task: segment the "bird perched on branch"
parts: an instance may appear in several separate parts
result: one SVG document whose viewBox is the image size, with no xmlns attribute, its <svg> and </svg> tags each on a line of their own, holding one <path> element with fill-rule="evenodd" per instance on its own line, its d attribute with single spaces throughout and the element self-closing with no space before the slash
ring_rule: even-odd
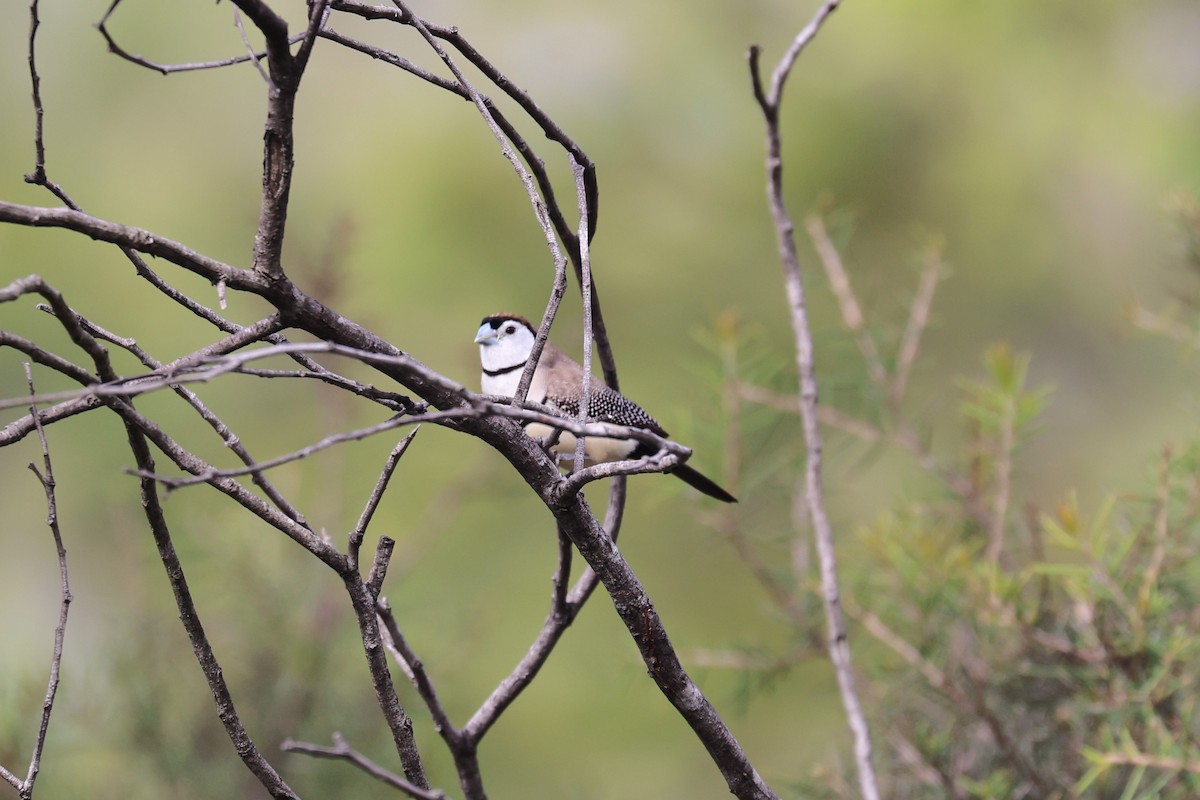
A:
<svg viewBox="0 0 1200 800">
<path fill-rule="evenodd" d="M 536 328 L 525 318 L 508 313 L 485 317 L 474 339 L 480 346 L 482 369 L 481 386 L 485 394 L 509 397 L 515 396 L 524 369 L 531 355 L 536 336 Z M 531 382 L 527 399 L 553 408 L 566 417 L 578 418 L 583 393 L 584 370 L 578 363 L 546 341 Z M 666 431 L 642 408 L 599 380 L 590 381 L 587 421 L 605 422 L 647 430 L 667 439 Z M 587 463 L 604 463 L 653 455 L 655 447 L 637 440 L 590 436 L 583 439 Z M 702 493 L 727 503 L 737 502 L 735 497 L 694 468 L 683 463 L 669 472 Z M 569 456 L 576 452 L 576 436 L 563 430 L 551 450 L 558 455 Z M 548 442 L 555 429 L 540 423 L 528 423 L 525 428 L 527 435 Z"/>
</svg>

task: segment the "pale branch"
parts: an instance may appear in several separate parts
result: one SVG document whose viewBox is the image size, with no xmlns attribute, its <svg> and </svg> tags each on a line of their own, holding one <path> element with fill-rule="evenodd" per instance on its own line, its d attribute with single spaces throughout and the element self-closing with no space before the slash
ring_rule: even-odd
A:
<svg viewBox="0 0 1200 800">
<path fill-rule="evenodd" d="M 749 50 L 749 62 L 753 92 L 762 112 L 766 131 L 767 196 L 776 232 L 777 245 L 784 272 L 785 285 L 795 341 L 797 366 L 799 375 L 802 424 L 807 454 L 805 472 L 805 498 L 821 567 L 822 588 L 828 631 L 828 648 L 853 740 L 860 790 L 865 800 L 878 800 L 879 794 L 872 758 L 870 731 L 856 688 L 844 616 L 842 611 L 832 528 L 826 511 L 822 486 L 822 438 L 817 414 L 818 402 L 812 338 L 794 233 L 795 227 L 784 200 L 782 147 L 779 123 L 783 86 L 801 52 L 816 35 L 827 18 L 838 8 L 840 0 L 826 0 L 797 36 L 774 70 L 769 89 L 764 86 L 759 64 L 760 51 L 756 45 Z"/>
<path fill-rule="evenodd" d="M 108 52 L 130 62 L 165 75 L 174 73 L 215 69 L 260 60 L 266 57 L 266 51 L 251 51 L 243 55 L 207 61 L 170 64 L 159 63 L 130 52 L 120 46 L 108 28 L 109 20 L 123 0 L 114 0 L 95 27 L 105 40 Z M 306 34 L 294 34 L 288 41 L 293 44 L 303 40 Z"/>
<path fill-rule="evenodd" d="M 579 244 L 580 289 L 583 299 L 583 376 L 578 415 L 580 422 L 587 422 L 591 396 L 593 324 L 592 315 L 593 307 L 589 300 L 592 295 L 592 277 L 590 263 L 590 237 L 588 227 L 589 218 L 587 208 L 588 201 L 584 169 L 574 158 L 569 156 L 572 172 L 576 183 L 577 197 L 580 213 L 579 231 L 577 236 Z M 585 459 L 585 440 L 577 437 L 573 471 L 577 474 L 583 470 Z"/>
<path fill-rule="evenodd" d="M 520 408 L 511 407 L 506 400 L 492 401 L 471 393 L 431 371 L 421 368 L 429 379 L 457 389 L 468 405 L 408 416 L 397 416 L 378 424 L 329 436 L 296 451 L 265 461 L 254 461 L 243 453 L 244 467 L 224 469 L 209 466 L 193 471 L 191 477 L 184 478 L 135 472 L 138 476 L 151 478 L 172 489 L 245 475 L 259 476 L 265 470 L 301 459 L 334 445 L 365 438 L 399 427 L 427 422 L 444 423 L 448 421 L 489 415 L 510 417 L 528 422 L 538 422 L 584 437 L 632 438 L 657 447 L 657 453 L 642 459 L 601 464 L 578 471 L 564 481 L 561 491 L 569 494 L 577 492 L 588 482 L 607 477 L 669 471 L 691 455 L 689 448 L 645 430 L 603 422 L 581 422 L 562 417 L 539 404 L 529 403 Z M 99 400 L 137 396 L 161 388 L 182 392 L 181 384 L 194 381 L 210 381 L 218 376 L 238 371 L 243 364 L 256 359 L 297 352 L 326 352 L 361 358 L 366 361 L 412 363 L 405 356 L 385 356 L 324 343 L 290 343 L 204 359 L 203 368 L 189 356 L 141 376 L 88 385 L 83 389 L 37 395 L 36 402 L 81 401 L 87 398 Z M 192 393 L 185 393 L 185 397 L 208 419 L 206 411 Z M 295 519 L 302 522 L 298 513 L 286 506 L 285 510 Z M 16 404 L 16 400 L 0 401 L 0 408 Z M 82 319 L 69 312 L 78 324 Z M 217 432 L 228 431 L 219 424 Z"/>
<path fill-rule="evenodd" d="M 255 53 L 247 35 L 242 20 L 241 14 L 236 7 L 233 10 L 233 20 L 242 40 L 248 58 L 264 81 L 269 86 L 273 89 L 277 88 L 274 84 L 266 70 L 262 65 L 262 60 L 265 56 L 260 57 Z"/>
<path fill-rule="evenodd" d="M 408 70 L 475 103 L 525 184 L 552 251 L 556 254 L 556 265 L 560 263 L 553 237 L 545 228 L 544 211 L 558 236 L 566 245 L 575 264 L 576 275 L 582 287 L 583 277 L 579 238 L 568 223 L 556 198 L 543 162 L 489 99 L 476 91 L 465 80 L 447 53 L 433 41 L 435 37 L 449 42 L 492 82 L 519 105 L 542 129 L 548 139 L 560 144 L 581 168 L 585 199 L 580 203 L 581 217 L 587 219 L 588 237 L 593 236 L 596 228 L 598 192 L 595 165 L 582 150 L 532 99 L 526 92 L 515 85 L 465 39 L 457 28 L 439 26 L 417 17 L 399 2 L 396 9 L 383 6 L 371 6 L 349 0 L 334 0 L 332 7 L 336 10 L 358 14 L 367 19 L 387 19 L 416 27 L 458 78 L 458 82 L 449 82 L 418 68 Z M 593 319 L 593 330 L 606 383 L 615 389 L 619 387 L 614 358 L 604 322 L 598 293 L 593 290 L 584 300 L 590 303 Z M 537 196 L 519 162 L 511 158 L 500 132 L 505 135 L 524 159 L 542 194 L 543 201 L 540 206 Z M 382 58 L 405 69 L 412 65 L 397 57 L 357 43 L 353 47 L 378 58 Z M 541 353 L 541 346 L 535 343 L 534 355 Z"/>
<path fill-rule="evenodd" d="M 555 274 L 547 304 L 541 320 L 526 364 L 522 371 L 517 390 L 513 397 L 513 403 L 519 405 L 526 401 L 534 373 L 539 361 L 561 302 L 565 296 L 567 284 L 566 265 L 564 261 L 555 261 Z"/>
<path fill-rule="evenodd" d="M 600 463 L 574 471 L 567 475 L 553 501 L 558 502 L 581 491 L 587 484 L 600 479 L 612 477 L 619 475 L 625 476 L 639 474 L 669 472 L 680 463 L 679 457 L 672 453 L 662 451 L 637 459 Z"/>
<path fill-rule="evenodd" d="M 41 768 L 41 761 L 59 684 L 63 649 L 70 604 L 73 599 L 70 586 L 66 551 L 59 523 L 55 476 L 45 429 L 38 420 L 36 408 L 31 404 L 30 413 L 35 419 L 42 456 L 42 471 L 32 461 L 27 465 L 39 481 L 45 495 L 47 510 L 46 522 L 52 534 L 58 562 L 61 598 L 59 616 L 55 629 L 53 646 L 46 692 L 42 704 L 42 712 L 26 777 L 21 781 L 4 769 L 2 775 L 17 788 L 21 799 L 26 800 L 32 797 L 35 783 Z M 35 395 L 31 364 L 25 362 L 24 367 L 29 395 Z"/>
<path fill-rule="evenodd" d="M 492 107 L 474 87 L 447 51 L 438 42 L 424 22 L 410 11 L 402 0 L 392 0 L 394 4 L 404 16 L 407 22 L 417 30 L 452 73 L 459 85 L 475 106 L 499 145 L 502 153 L 509 162 L 524 187 L 554 263 L 557 286 L 559 275 L 563 272 L 566 260 L 561 251 L 545 202 L 539 192 L 533 176 L 526 168 L 511 146 L 509 140 L 495 118 Z M 553 317 L 552 313 L 543 321 L 535 340 L 534 345 L 520 380 L 514 402 L 520 403 L 525 400 L 537 364 L 548 335 Z M 586 217 L 586 209 L 580 210 Z"/>
<path fill-rule="evenodd" d="M 0 765 L 0 779 L 2 779 L 19 791 L 20 791 L 23 786 L 23 781 L 17 776 L 1 764 Z"/>
<path fill-rule="evenodd" d="M 584 165 L 589 197 L 589 234 L 594 235 L 596 226 L 598 193 L 595 165 L 579 145 L 544 111 L 529 94 L 515 84 L 470 43 L 457 27 L 438 25 L 427 20 L 421 21 L 433 36 L 448 42 L 457 50 L 490 81 L 520 106 L 541 129 L 547 139 L 558 144 L 578 162 Z M 413 17 L 402 10 L 386 6 L 374 6 L 352 0 L 333 0 L 331 7 L 335 10 L 357 15 L 365 19 L 385 19 L 411 26 Z M 544 182 L 538 177 L 558 234 L 573 252 L 578 248 L 573 239 L 573 233 L 553 196 L 548 179 Z M 541 164 L 540 160 L 527 158 L 532 169 Z"/>
<path fill-rule="evenodd" d="M 874 338 L 867 326 L 861 306 L 853 289 L 840 254 L 829 236 L 822 218 L 816 214 L 812 214 L 805 220 L 805 226 L 838 304 L 844 326 L 854 336 L 872 382 L 882 391 L 890 396 L 890 380 Z"/>
<path fill-rule="evenodd" d="M 416 800 L 449 800 L 448 796 L 441 791 L 421 787 L 383 768 L 351 747 L 338 732 L 333 736 L 335 747 L 325 747 L 289 739 L 282 743 L 281 748 L 286 752 L 298 753 L 315 757 L 342 760 L 349 762 L 367 774 L 388 785 L 405 793 Z"/>
<path fill-rule="evenodd" d="M 267 470 L 306 458 L 328 448 L 351 441 L 358 441 L 399 427 L 427 422 L 437 422 L 475 413 L 468 410 L 455 409 L 410 417 L 396 416 L 377 424 L 327 436 L 307 446 L 274 458 L 253 462 L 239 468 L 223 469 L 213 468 L 202 473 L 183 478 L 154 474 L 146 474 L 135 471 L 131 474 L 153 479 L 169 489 L 175 489 L 209 482 L 217 478 L 229 478 L 247 475 L 258 476 Z"/>
<path fill-rule="evenodd" d="M 931 244 L 926 250 L 924 256 L 925 266 L 921 273 L 916 293 L 910 307 L 909 316 L 898 350 L 892 384 L 892 402 L 894 407 L 899 407 L 905 396 L 912 368 L 916 361 L 922 335 L 928 326 L 933 299 L 944 268 L 940 248 Z"/>
</svg>

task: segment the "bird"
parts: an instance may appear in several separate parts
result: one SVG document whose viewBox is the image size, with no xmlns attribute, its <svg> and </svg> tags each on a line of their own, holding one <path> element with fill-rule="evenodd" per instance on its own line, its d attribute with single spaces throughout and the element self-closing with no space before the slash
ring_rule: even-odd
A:
<svg viewBox="0 0 1200 800">
<path fill-rule="evenodd" d="M 502 313 L 484 317 L 473 341 L 479 345 L 482 369 L 481 388 L 485 394 L 506 397 L 515 396 L 523 372 L 532 352 L 537 330 L 528 320 L 519 315 Z M 584 368 L 547 340 L 533 375 L 527 399 L 552 408 L 565 417 L 578 418 L 583 392 Z M 589 385 L 588 421 L 613 423 L 652 432 L 665 439 L 668 435 L 661 425 L 641 407 L 598 379 Z M 639 458 L 654 454 L 656 447 L 637 440 L 589 436 L 584 438 L 585 461 L 591 464 Z M 685 463 L 667 470 L 701 493 L 726 503 L 736 503 L 737 499 L 711 479 Z M 576 450 L 576 436 L 563 430 L 551 449 L 558 456 L 572 456 Z M 525 428 L 527 435 L 544 442 L 551 441 L 555 429 L 542 423 L 528 423 Z"/>
</svg>

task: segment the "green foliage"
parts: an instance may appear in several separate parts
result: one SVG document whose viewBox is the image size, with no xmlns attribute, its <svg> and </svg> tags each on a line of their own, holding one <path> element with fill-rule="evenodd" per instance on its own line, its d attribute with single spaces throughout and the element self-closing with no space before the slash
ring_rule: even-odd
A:
<svg viewBox="0 0 1200 800">
<path fill-rule="evenodd" d="M 1108 495 L 1088 506 L 1069 488 L 1041 509 L 1021 477 L 1030 443 L 1049 411 L 1050 388 L 1030 384 L 1031 357 L 1001 342 L 984 352 L 982 377 L 956 381 L 961 399 L 956 416 L 937 422 L 958 428 L 957 447 L 933 449 L 906 416 L 904 398 L 895 394 L 897 366 L 884 355 L 870 368 L 873 331 L 845 326 L 869 361 L 858 381 L 875 385 L 872 397 L 892 399 L 873 408 L 825 408 L 822 414 L 830 450 L 841 453 L 856 440 L 869 445 L 873 459 L 883 463 L 885 449 L 909 456 L 933 479 L 910 489 L 864 524 L 861 508 L 842 508 L 836 526 L 860 528 L 854 540 L 842 537 L 843 604 L 855 625 L 851 638 L 872 719 L 877 767 L 888 798 L 1065 799 L 1123 800 L 1200 797 L 1200 721 L 1195 713 L 1200 680 L 1200 578 L 1200 443 L 1164 447 L 1137 489 Z M 770 555 L 772 536 L 744 530 L 739 553 L 764 584 L 773 580 L 780 609 L 802 609 L 791 617 L 796 637 L 810 640 L 809 656 L 819 652 L 821 634 L 813 628 L 820 595 L 811 570 L 793 560 L 791 578 Z M 793 788 L 798 798 L 857 798 L 852 765 L 826 762 Z M 725 378 L 757 403 L 754 412 L 796 413 L 785 401 L 787 376 L 748 373 Z M 753 341 L 740 345 L 731 331 L 726 350 L 759 351 Z M 858 460 L 848 473 L 859 482 L 871 472 Z M 749 541 L 761 563 L 744 554 Z M 793 552 L 806 539 L 797 532 Z"/>
</svg>

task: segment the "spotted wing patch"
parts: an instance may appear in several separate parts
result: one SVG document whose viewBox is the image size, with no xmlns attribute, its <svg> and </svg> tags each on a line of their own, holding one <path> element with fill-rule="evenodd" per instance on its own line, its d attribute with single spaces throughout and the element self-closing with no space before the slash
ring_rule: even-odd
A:
<svg viewBox="0 0 1200 800">
<path fill-rule="evenodd" d="M 589 420 L 606 422 L 644 429 L 664 437 L 668 435 L 658 423 L 642 408 L 606 385 L 597 382 L 589 387 Z M 579 397 L 547 396 L 546 402 L 561 411 L 564 416 L 577 417 L 579 413 Z"/>
</svg>

